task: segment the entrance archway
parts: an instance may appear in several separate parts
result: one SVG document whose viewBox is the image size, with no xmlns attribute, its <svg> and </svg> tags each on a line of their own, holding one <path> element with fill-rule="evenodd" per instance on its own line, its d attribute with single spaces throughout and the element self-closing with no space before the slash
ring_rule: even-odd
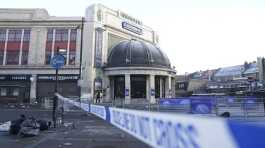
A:
<svg viewBox="0 0 265 148">
<path fill-rule="evenodd" d="M 117 99 L 125 98 L 125 93 L 124 95 L 125 89 L 125 77 L 123 76 L 115 76 L 113 77 L 114 83 L 114 99 L 119 98 Z"/>
<path fill-rule="evenodd" d="M 146 98 L 146 76 L 144 75 L 132 75 L 131 78 L 131 98 L 134 99 L 138 99 L 136 98 L 141 99 Z"/>
</svg>

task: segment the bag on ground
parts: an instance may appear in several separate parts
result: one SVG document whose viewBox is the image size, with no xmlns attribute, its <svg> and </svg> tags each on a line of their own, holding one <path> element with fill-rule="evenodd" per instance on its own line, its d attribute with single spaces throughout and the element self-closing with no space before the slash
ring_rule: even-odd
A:
<svg viewBox="0 0 265 148">
<path fill-rule="evenodd" d="M 12 135 L 17 135 L 19 132 L 21 128 L 21 124 L 25 121 L 26 117 L 24 115 L 20 115 L 20 118 L 16 120 L 11 121 L 11 124 L 9 129 L 9 133 Z"/>
<path fill-rule="evenodd" d="M 21 128 L 18 135 L 25 137 L 29 137 L 38 135 L 39 133 L 40 127 L 36 120 L 32 117 L 28 119 L 27 119 L 21 124 Z"/>
</svg>

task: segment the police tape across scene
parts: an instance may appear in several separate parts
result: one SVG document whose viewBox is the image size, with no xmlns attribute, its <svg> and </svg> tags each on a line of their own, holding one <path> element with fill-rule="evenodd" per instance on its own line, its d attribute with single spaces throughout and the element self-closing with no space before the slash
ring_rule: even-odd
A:
<svg viewBox="0 0 265 148">
<path fill-rule="evenodd" d="M 265 126 L 259 126 L 244 124 L 238 122 L 230 121 L 219 118 L 196 117 L 191 115 L 177 114 L 173 114 L 154 112 L 143 111 L 110 107 L 79 102 L 76 102 L 70 99 L 57 94 L 57 97 L 61 100 L 69 103 L 95 115 L 128 133 L 132 135 L 143 142 L 148 144 L 153 147 L 162 148 L 233 148 L 263 147 L 265 144 L 263 137 L 265 137 Z"/>
</svg>

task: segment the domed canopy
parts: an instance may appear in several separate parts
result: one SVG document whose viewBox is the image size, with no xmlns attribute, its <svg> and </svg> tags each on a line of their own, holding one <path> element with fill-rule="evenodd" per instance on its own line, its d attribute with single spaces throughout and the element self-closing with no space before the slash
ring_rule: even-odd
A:
<svg viewBox="0 0 265 148">
<path fill-rule="evenodd" d="M 107 67 L 129 67 L 127 66 L 135 67 L 139 66 L 140 67 L 155 67 L 170 68 L 170 64 L 169 60 L 165 54 L 157 47 L 156 46 L 146 42 L 135 40 L 131 40 L 127 41 L 128 40 L 120 42 L 111 49 L 111 53 L 109 54 Z"/>
</svg>

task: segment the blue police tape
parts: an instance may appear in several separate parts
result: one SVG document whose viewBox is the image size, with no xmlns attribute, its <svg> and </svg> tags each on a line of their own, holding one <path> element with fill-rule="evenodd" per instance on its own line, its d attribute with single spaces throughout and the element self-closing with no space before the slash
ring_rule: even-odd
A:
<svg viewBox="0 0 265 148">
<path fill-rule="evenodd" d="M 90 104 L 90 112 L 94 114 L 137 138 L 153 147 L 162 148 L 239 148 L 257 148 L 264 147 L 265 143 L 264 139 L 265 135 L 265 125 L 257 125 L 238 122 L 217 118 L 195 117 L 191 115 L 171 114 L 126 109 L 121 109 L 113 107 L 108 107 Z M 83 109 L 85 105 L 82 103 L 70 101 L 66 98 L 59 98 L 64 100 L 68 100 L 67 102 L 75 105 L 79 104 L 79 107 L 86 111 L 87 109 Z"/>
<path fill-rule="evenodd" d="M 91 104 L 90 107 L 90 112 L 95 115 L 105 120 L 107 119 L 107 109 L 106 111 L 105 106 L 95 105 Z"/>
<path fill-rule="evenodd" d="M 264 139 L 265 133 L 265 128 L 263 124 L 263 126 L 251 125 L 217 118 L 195 117 L 191 115 L 177 115 L 162 113 L 158 113 L 143 111 L 124 109 L 112 108 L 111 106 L 110 111 L 110 122 L 114 125 L 127 132 L 134 136 L 140 140 L 154 147 L 163 148 L 224 148 L 252 148 L 252 144 L 255 148 L 264 147 L 265 143 Z"/>
<path fill-rule="evenodd" d="M 80 106 L 80 108 L 87 112 L 90 112 L 90 104 L 85 103 L 81 103 Z"/>
<path fill-rule="evenodd" d="M 220 119 L 214 119 L 202 118 L 184 115 L 177 115 L 161 113 L 123 109 L 114 108 L 110 108 L 111 123 L 114 125 L 127 132 L 144 142 L 154 147 L 163 148 L 214 148 L 232 148 L 237 147 L 231 136 L 227 127 L 224 120 Z M 218 133 L 218 136 L 215 134 Z"/>
</svg>

